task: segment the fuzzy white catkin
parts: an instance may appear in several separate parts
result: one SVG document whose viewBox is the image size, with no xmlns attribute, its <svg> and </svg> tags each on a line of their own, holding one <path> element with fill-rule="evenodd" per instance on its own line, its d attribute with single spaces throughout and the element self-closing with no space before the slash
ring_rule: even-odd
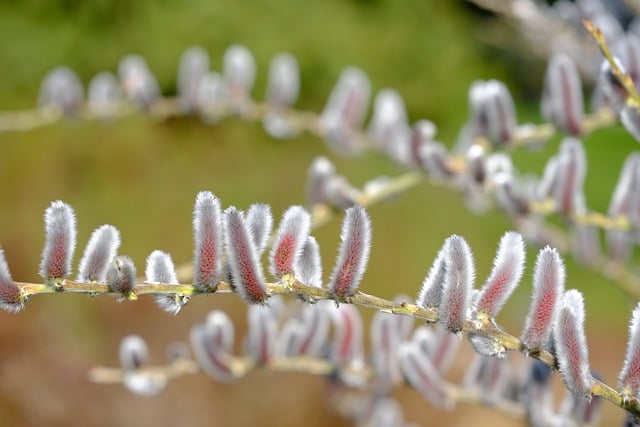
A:
<svg viewBox="0 0 640 427">
<path fill-rule="evenodd" d="M 270 206 L 266 204 L 256 203 L 250 206 L 246 215 L 246 221 L 258 255 L 260 256 L 264 251 L 270 238 L 273 226 L 273 218 Z"/>
<path fill-rule="evenodd" d="M 513 232 L 507 232 L 502 236 L 490 275 L 485 284 L 480 291 L 477 304 L 476 311 L 491 317 L 495 317 L 504 305 L 511 294 L 519 283 L 524 270 L 525 254 L 525 248 L 523 238 L 519 233 Z"/>
<path fill-rule="evenodd" d="M 329 288 L 330 292 L 339 298 L 343 298 L 353 295 L 357 290 L 367 265 L 370 250 L 371 238 L 371 225 L 369 217 L 364 208 L 359 205 L 347 209 L 342 225 L 341 236 L 341 242 L 336 263 L 333 270 L 329 284 Z"/>
<path fill-rule="evenodd" d="M 233 281 L 233 284 L 240 295 L 244 300 L 252 304 L 264 302 L 268 297 L 266 293 L 266 283 L 261 266 L 258 261 L 258 255 L 244 218 L 241 212 L 232 206 L 226 209 L 224 213 L 225 242 L 228 260 L 230 264 Z"/>
<path fill-rule="evenodd" d="M 448 248 L 444 255 L 444 261 L 446 266 L 442 297 L 438 312 L 438 321 L 446 329 L 451 332 L 456 333 L 462 330 L 463 324 L 466 319 L 470 302 L 471 290 L 475 277 L 475 269 L 474 262 L 471 250 L 466 241 L 460 236 L 454 235 L 447 239 L 448 243 Z"/>
<path fill-rule="evenodd" d="M 132 292 L 136 284 L 136 269 L 132 260 L 132 259 L 127 256 L 116 256 L 109 266 L 106 276 L 106 282 L 112 291 L 119 293 L 125 296 Z"/>
<path fill-rule="evenodd" d="M 147 345 L 143 338 L 137 335 L 129 335 L 122 340 L 120 345 L 119 354 L 121 365 L 124 370 L 134 370 L 138 369 L 148 361 L 149 353 Z"/>
<path fill-rule="evenodd" d="M 13 281 L 3 250 L 0 247 L 0 308 L 10 313 L 17 313 L 25 307 L 21 297 L 21 290 Z"/>
<path fill-rule="evenodd" d="M 446 240 L 443 246 L 438 253 L 428 273 L 423 282 L 420 292 L 416 301 L 416 304 L 425 308 L 438 308 L 441 302 L 446 269 L 444 258 L 445 254 L 448 249 L 449 242 Z"/>
<path fill-rule="evenodd" d="M 558 314 L 554 324 L 554 341 L 560 372 L 567 389 L 577 397 L 591 398 L 591 386 L 593 381 L 589 365 L 587 344 L 584 332 L 584 320 L 585 312 L 582 294 L 576 290 L 572 289 L 565 292 L 562 298 Z"/>
<path fill-rule="evenodd" d="M 564 289 L 565 277 L 565 270 L 564 265 L 557 251 L 547 246 L 539 252 L 533 272 L 533 285 L 531 305 L 525 320 L 525 324 L 521 339 L 529 349 L 540 349 L 547 348 L 553 325 Z"/>
<path fill-rule="evenodd" d="M 308 236 L 302 250 L 301 254 L 295 267 L 295 277 L 303 283 L 319 288 L 322 287 L 322 266 L 319 246 L 315 238 L 311 236 Z"/>
<path fill-rule="evenodd" d="M 311 216 L 305 209 L 300 206 L 292 206 L 285 211 L 276 232 L 275 237 L 269 256 L 269 271 L 274 277 L 279 278 L 286 274 L 293 274 L 296 266 L 300 257 L 311 228 Z"/>
<path fill-rule="evenodd" d="M 623 396 L 627 400 L 634 396 L 637 396 L 640 391 L 640 302 L 633 310 L 631 319 L 629 325 L 629 335 L 625 357 L 623 366 L 618 376 L 618 382 L 617 386 L 618 390 Z"/>
<path fill-rule="evenodd" d="M 121 242 L 119 232 L 114 226 L 108 225 L 104 225 L 93 231 L 79 264 L 78 281 L 83 282 L 104 282 L 106 279 L 107 268 L 116 255 Z"/>
<path fill-rule="evenodd" d="M 46 236 L 40 264 L 40 276 L 48 282 L 67 277 L 71 272 L 71 263 L 76 244 L 76 220 L 74 210 L 67 204 L 61 201 L 54 201 L 45 212 L 45 228 Z"/>
<path fill-rule="evenodd" d="M 169 254 L 159 250 L 155 250 L 147 257 L 146 264 L 145 275 L 146 281 L 151 283 L 178 284 L 178 279 L 173 262 Z M 183 307 L 189 302 L 189 297 L 177 294 L 156 294 L 152 296 L 157 305 L 164 311 L 170 314 L 175 315 L 179 314 Z"/>
<path fill-rule="evenodd" d="M 194 267 L 193 282 L 195 287 L 202 291 L 209 291 L 215 287 L 220 279 L 222 268 L 222 250 L 223 244 L 222 215 L 219 200 L 210 192 L 204 191 L 197 194 L 193 215 L 194 254 L 193 259 Z"/>
</svg>

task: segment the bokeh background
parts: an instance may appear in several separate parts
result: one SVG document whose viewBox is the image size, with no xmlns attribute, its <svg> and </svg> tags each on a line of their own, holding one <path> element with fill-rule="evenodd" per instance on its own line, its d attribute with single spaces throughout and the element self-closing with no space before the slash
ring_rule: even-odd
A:
<svg viewBox="0 0 640 427">
<path fill-rule="evenodd" d="M 263 97 L 268 60 L 283 49 L 296 55 L 302 72 L 300 108 L 320 111 L 343 66 L 356 65 L 367 72 L 375 90 L 391 86 L 403 95 L 411 121 L 427 117 L 439 126 L 438 138 L 451 146 L 467 116 L 467 88 L 474 79 L 497 78 L 507 82 L 516 100 L 521 121 L 539 121 L 537 100 L 545 62 L 529 57 L 515 30 L 461 1 L 335 0 L 305 3 L 293 0 L 224 2 L 214 1 L 28 0 L 0 3 L 0 111 L 34 108 L 40 82 L 49 69 L 63 64 L 75 69 L 85 83 L 100 70 L 114 71 L 121 56 L 137 52 L 146 58 L 166 94 L 174 94 L 179 55 L 190 45 L 200 44 L 211 53 L 213 69 L 220 69 L 223 51 L 233 43 L 243 43 L 254 53 L 259 69 L 254 97 Z M 210 127 L 190 118 L 156 121 L 141 115 L 110 123 L 67 120 L 26 133 L 0 133 L 0 241 L 16 281 L 35 281 L 44 236 L 42 214 L 52 200 L 61 199 L 74 206 L 79 220 L 78 251 L 82 250 L 92 230 L 105 222 L 117 226 L 123 235 L 121 253 L 130 255 L 142 271 L 145 257 L 154 249 L 168 250 L 177 262 L 190 260 L 192 249 L 191 213 L 196 192 L 210 189 L 226 204 L 245 208 L 252 202 L 270 203 L 277 218 L 288 205 L 305 203 L 304 191 L 307 167 L 316 155 L 326 155 L 357 186 L 378 175 L 396 176 L 403 171 L 375 152 L 354 160 L 335 156 L 317 139 L 306 135 L 287 141 L 274 141 L 257 125 L 231 120 Z M 187 340 L 191 324 L 202 321 L 211 308 L 223 309 L 232 315 L 240 335 L 246 324 L 244 304 L 235 296 L 196 297 L 176 319 L 158 310 L 149 298 L 118 305 L 115 298 L 60 295 L 35 297 L 24 312 L 15 316 L 0 311 L 0 425 L 13 426 L 297 426 L 348 425 L 326 404 L 329 389 L 323 379 L 302 375 L 257 372 L 233 385 L 220 384 L 203 375 L 179 379 L 154 399 L 135 396 L 119 387 L 90 384 L 86 374 L 95 365 L 116 365 L 119 340 L 127 334 L 138 333 L 148 340 L 154 362 L 162 363 L 166 346 L 177 340 Z M 452 190 L 425 183 L 388 203 L 371 207 L 374 239 L 370 265 L 361 288 L 388 299 L 401 292 L 414 297 L 443 239 L 454 233 L 465 236 L 475 251 L 479 281 L 487 276 L 500 235 L 511 226 L 501 213 L 472 214 Z M 568 286 L 585 292 L 587 311 L 586 325 L 593 366 L 612 384 L 622 363 L 632 301 L 610 283 L 568 259 Z M 590 169 L 586 184 L 589 204 L 602 212 L 606 207 L 625 155 L 637 147 L 620 127 L 597 132 L 586 139 Z M 404 388 L 396 391 L 408 422 L 433 426 L 524 424 L 488 409 L 462 405 L 451 413 L 432 407 L 415 391 Z M 537 249 L 530 247 L 525 280 L 498 320 L 518 335 L 529 300 L 531 265 Z M 340 236 L 338 219 L 315 232 L 324 257 L 325 271 L 329 272 Z M 557 149 L 558 139 L 542 150 L 515 152 L 516 165 L 522 170 L 540 173 L 546 159 Z M 450 377 L 460 380 L 471 357 L 465 342 Z M 623 417 L 621 411 L 605 403 L 605 425 L 619 424 Z"/>
</svg>

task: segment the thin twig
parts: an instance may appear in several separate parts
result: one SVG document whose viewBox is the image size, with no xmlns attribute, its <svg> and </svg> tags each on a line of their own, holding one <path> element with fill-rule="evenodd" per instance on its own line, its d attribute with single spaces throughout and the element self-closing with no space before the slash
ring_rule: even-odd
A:
<svg viewBox="0 0 640 427">
<path fill-rule="evenodd" d="M 603 33 L 600 28 L 596 27 L 590 20 L 584 20 L 583 24 L 585 27 L 591 34 L 595 40 L 604 56 L 609 63 L 613 74 L 620 82 L 624 87 L 628 95 L 626 102 L 628 105 L 636 109 L 640 109 L 640 96 L 636 89 L 633 81 L 629 74 L 622 70 L 620 66 L 613 56 L 608 46 Z"/>
<path fill-rule="evenodd" d="M 557 361 L 551 353 L 542 349 L 527 349 L 520 339 L 504 331 L 490 318 L 485 321 L 467 320 L 463 326 L 463 332 L 476 334 L 495 340 L 506 351 L 523 353 L 540 361 L 557 370 Z M 423 308 L 411 303 L 398 303 L 358 291 L 353 295 L 339 302 L 372 309 L 382 312 L 406 316 L 431 323 L 437 323 L 438 313 L 436 309 Z M 15 283 L 22 289 L 22 295 L 25 300 L 34 295 L 46 293 L 84 293 L 92 295 L 121 295 L 111 291 L 107 284 L 95 283 L 85 283 L 63 280 L 56 286 L 27 283 Z M 301 296 L 308 300 L 335 300 L 334 296 L 326 289 L 306 285 L 288 276 L 281 282 L 267 284 L 267 294 L 272 295 L 292 295 Z M 184 284 L 140 283 L 135 286 L 133 293 L 137 295 L 154 294 L 165 294 L 195 296 L 203 293 L 192 285 Z M 604 398 L 635 415 L 640 417 L 640 405 L 635 398 L 625 401 L 620 393 L 610 386 L 593 377 L 592 395 Z M 236 293 L 228 283 L 221 282 L 217 285 L 215 293 Z"/>
</svg>

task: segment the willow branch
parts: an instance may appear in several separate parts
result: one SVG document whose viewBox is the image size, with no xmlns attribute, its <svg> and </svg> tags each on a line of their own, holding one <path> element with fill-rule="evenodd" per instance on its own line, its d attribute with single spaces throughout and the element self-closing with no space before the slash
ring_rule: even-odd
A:
<svg viewBox="0 0 640 427">
<path fill-rule="evenodd" d="M 553 355 L 545 350 L 528 350 L 520 339 L 503 330 L 491 318 L 483 321 L 467 320 L 463 326 L 463 331 L 493 339 L 502 346 L 504 351 L 522 353 L 541 361 L 552 368 L 557 370 L 557 361 Z M 337 302 L 373 309 L 382 312 L 405 316 L 431 323 L 438 322 L 438 313 L 436 309 L 428 309 L 409 303 L 398 303 L 358 291 L 353 295 Z M 122 295 L 112 292 L 106 284 L 98 283 L 81 283 L 73 281 L 63 280 L 56 286 L 18 282 L 24 301 L 35 295 L 53 293 L 85 293 L 93 296 L 102 295 Z M 307 301 L 322 300 L 337 300 L 327 289 L 309 286 L 288 276 L 282 282 L 266 284 L 268 295 L 288 295 L 303 296 Z M 156 294 L 167 294 L 183 296 L 195 296 L 203 293 L 191 284 L 140 283 L 135 286 L 131 300 L 139 295 Z M 635 415 L 640 416 L 640 405 L 635 398 L 625 401 L 620 393 L 610 386 L 593 377 L 592 394 L 603 398 Z M 219 282 L 214 293 L 236 293 L 228 283 Z"/>
<path fill-rule="evenodd" d="M 273 357 L 263 364 L 256 364 L 251 358 L 240 356 L 231 356 L 231 367 L 237 380 L 242 379 L 256 369 L 265 369 L 273 372 L 284 373 L 301 373 L 324 377 L 333 376 L 337 371 L 359 380 L 356 384 L 363 384 L 360 388 L 375 387 L 371 382 L 373 379 L 371 367 L 352 364 L 345 366 L 339 366 L 325 359 L 306 356 L 288 357 Z M 164 383 L 186 376 L 200 374 L 201 370 L 197 362 L 187 357 L 180 357 L 165 365 L 142 366 L 134 371 L 128 371 L 115 367 L 98 366 L 91 369 L 88 375 L 90 381 L 100 384 L 123 384 L 128 373 L 134 373 L 141 376 L 159 379 Z M 488 400 L 476 389 L 468 389 L 453 383 L 444 382 L 444 387 L 450 400 L 456 403 L 490 407 L 500 412 L 516 418 L 521 418 L 525 416 L 526 412 L 522 404 L 500 397 Z"/>
<path fill-rule="evenodd" d="M 623 70 L 613 56 L 610 50 L 603 33 L 600 28 L 597 27 L 590 21 L 584 19 L 583 24 L 593 37 L 598 45 L 602 53 L 610 65 L 612 73 L 620 82 L 624 87 L 629 97 L 626 102 L 630 106 L 636 109 L 640 109 L 640 96 L 637 91 L 630 75 Z"/>
</svg>

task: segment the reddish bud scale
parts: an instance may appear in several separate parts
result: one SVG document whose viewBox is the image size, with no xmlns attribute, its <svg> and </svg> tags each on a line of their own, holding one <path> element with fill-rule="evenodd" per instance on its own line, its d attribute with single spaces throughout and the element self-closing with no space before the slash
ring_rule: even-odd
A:
<svg viewBox="0 0 640 427">
<path fill-rule="evenodd" d="M 301 206 L 291 206 L 284 214 L 277 231 L 270 255 L 270 264 L 269 268 L 272 275 L 279 278 L 286 274 L 293 274 L 310 231 L 311 225 L 311 217 Z"/>
<path fill-rule="evenodd" d="M 225 212 L 225 220 L 226 238 L 229 262 L 231 266 L 234 285 L 241 296 L 248 302 L 253 304 L 258 303 L 263 303 L 267 298 L 265 280 L 257 260 L 256 253 L 254 246 L 241 213 L 234 207 L 230 207 Z"/>
<path fill-rule="evenodd" d="M 563 295 L 561 306 L 554 327 L 554 343 L 560 371 L 564 382 L 569 391 L 577 397 L 591 398 L 592 377 L 589 366 L 586 339 L 584 332 L 584 303 L 581 293 L 575 290 L 569 290 Z"/>
<path fill-rule="evenodd" d="M 206 191 L 198 193 L 193 213 L 194 247 L 194 276 L 193 285 L 201 291 L 206 292 L 214 290 L 220 278 L 222 267 L 221 268 L 222 245 L 223 236 L 222 229 L 222 218 L 220 209 L 220 201 L 211 193 Z"/>
<path fill-rule="evenodd" d="M 494 263 L 493 268 L 487 281 L 480 291 L 476 309 L 477 313 L 486 315 L 491 318 L 495 317 L 503 306 L 518 284 L 522 276 L 524 268 L 525 254 L 524 242 L 520 234 L 513 232 L 508 232 L 501 239 Z"/>
<path fill-rule="evenodd" d="M 633 311 L 629 326 L 629 336 L 624 363 L 618 378 L 618 391 L 622 393 L 624 398 L 628 400 L 629 398 L 637 396 L 640 392 L 640 304 L 637 304 Z"/>
<path fill-rule="evenodd" d="M 546 348 L 551 333 L 551 329 L 556 316 L 558 304 L 564 290 L 565 274 L 564 266 L 557 250 L 547 247 L 540 251 L 534 269 L 532 301 L 525 323 L 524 330 L 520 340 L 530 349 L 539 349 Z"/>
<path fill-rule="evenodd" d="M 362 278 L 369 256 L 371 236 L 371 227 L 369 218 L 365 210 L 362 206 L 356 205 L 346 211 L 342 226 L 341 243 L 336 264 L 332 274 L 329 286 L 331 293 L 339 299 L 343 299 L 355 293 Z"/>
<path fill-rule="evenodd" d="M 20 289 L 13 281 L 5 258 L 4 251 L 0 248 L 0 308 L 11 313 L 16 313 L 24 308 L 24 304 Z"/>
<path fill-rule="evenodd" d="M 444 256 L 444 260 L 446 265 L 446 270 L 441 303 L 438 312 L 438 322 L 446 329 L 450 332 L 456 333 L 462 330 L 463 324 L 466 319 L 470 299 L 471 289 L 473 284 L 475 271 L 471 250 L 465 240 L 459 236 L 453 235 L 447 239 L 448 244 L 448 248 Z"/>
<path fill-rule="evenodd" d="M 71 271 L 71 262 L 76 243 L 76 221 L 73 209 L 68 205 L 61 201 L 54 201 L 51 205 L 45 212 L 45 226 L 46 236 L 45 245 L 42 254 L 40 268 L 40 276 L 49 282 L 67 277 Z"/>
</svg>

